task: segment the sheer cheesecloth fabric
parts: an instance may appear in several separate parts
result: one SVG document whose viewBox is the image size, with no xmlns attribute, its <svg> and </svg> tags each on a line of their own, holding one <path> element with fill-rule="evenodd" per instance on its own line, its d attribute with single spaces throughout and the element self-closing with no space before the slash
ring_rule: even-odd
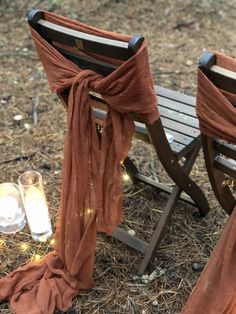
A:
<svg viewBox="0 0 236 314">
<path fill-rule="evenodd" d="M 186 314 L 236 314 L 236 207 L 232 213 L 230 218 L 200 278 L 181 313 Z M 210 136 L 228 141 L 232 143 L 236 144 L 236 108 L 231 104 L 236 102 L 236 95 L 227 92 L 219 89 L 211 83 L 199 68 L 198 73 L 197 108 L 197 112 L 199 119 L 201 131 Z M 216 54 L 216 64 L 229 70 L 236 72 L 236 60 L 221 54 Z"/>
<path fill-rule="evenodd" d="M 65 311 L 72 305 L 72 298 L 77 295 L 83 290 L 91 288 L 93 284 L 92 274 L 95 256 L 96 236 L 97 229 L 111 234 L 122 219 L 121 161 L 126 157 L 130 146 L 134 124 L 128 113 L 133 112 L 139 113 L 147 123 L 152 123 L 158 119 L 157 101 L 149 66 L 146 42 L 144 42 L 136 54 L 127 61 L 123 62 L 112 74 L 104 77 L 90 70 L 83 70 L 68 60 L 38 34 L 35 30 L 31 29 L 32 36 L 39 56 L 43 64 L 52 91 L 59 93 L 66 89 L 70 89 L 68 101 L 68 128 L 64 150 L 64 161 L 63 165 L 61 198 L 58 222 L 55 235 L 55 244 L 54 251 L 48 254 L 39 262 L 31 262 L 19 268 L 0 280 L 0 300 L 8 299 L 14 312 L 18 314 L 52 314 L 56 308 Z M 49 13 L 44 12 L 45 19 L 49 21 L 72 29 L 123 41 L 129 41 L 130 37 L 100 30 L 78 22 Z M 102 134 L 101 148 L 97 135 L 89 94 L 89 89 L 100 93 L 108 105 L 108 111 Z"/>
<path fill-rule="evenodd" d="M 201 69 L 198 69 L 198 78 L 197 101 L 196 107 L 197 115 L 199 119 L 200 128 L 202 133 L 206 134 L 212 137 L 219 138 L 230 142 L 236 145 L 236 108 L 232 104 L 236 99 L 236 95 L 220 89 L 215 86 L 204 74 Z M 231 58 L 225 55 L 217 53 L 216 56 L 216 65 L 220 66 L 226 69 L 231 71 L 236 72 L 236 59 Z"/>
</svg>

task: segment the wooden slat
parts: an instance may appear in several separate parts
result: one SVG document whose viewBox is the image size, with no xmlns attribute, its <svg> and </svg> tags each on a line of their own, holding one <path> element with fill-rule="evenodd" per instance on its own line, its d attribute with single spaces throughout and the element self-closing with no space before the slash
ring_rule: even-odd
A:
<svg viewBox="0 0 236 314">
<path fill-rule="evenodd" d="M 137 179 L 148 184 L 149 185 L 157 188 L 163 192 L 168 193 L 166 194 L 171 194 L 172 190 L 173 190 L 173 186 L 168 186 L 163 183 L 159 182 L 148 177 L 139 172 L 134 176 L 137 178 Z M 184 192 L 182 192 L 180 196 L 180 200 L 184 201 L 192 205 L 194 205 L 195 204 L 193 200 Z"/>
<path fill-rule="evenodd" d="M 217 155 L 215 158 L 214 164 L 217 169 L 223 172 L 233 178 L 236 178 L 236 161 L 231 160 L 229 159 L 225 159 L 224 157 Z"/>
<path fill-rule="evenodd" d="M 227 69 L 221 67 L 217 65 L 213 65 L 210 70 L 225 77 L 230 78 L 235 81 L 235 85 L 236 83 L 236 72 L 231 71 Z"/>
<path fill-rule="evenodd" d="M 166 98 L 174 100 L 182 103 L 185 104 L 195 107 L 195 97 L 194 97 L 177 92 L 160 86 L 158 85 L 155 86 L 156 94 Z"/>
<path fill-rule="evenodd" d="M 174 142 L 177 142 L 178 144 L 182 144 L 182 146 L 185 146 L 190 144 L 193 140 L 193 138 L 186 135 L 181 134 L 167 128 L 165 128 L 165 132 L 168 133 L 174 137 Z M 146 128 L 145 124 L 138 122 L 135 121 L 135 131 L 144 135 L 146 135 L 145 141 L 146 142 L 150 143 L 150 138 L 149 140 L 148 132 Z M 101 120 L 104 120 L 105 116 L 105 112 L 101 110 L 97 109 L 95 109 L 94 112 L 96 117 Z M 98 123 L 102 125 L 102 122 Z"/>
<path fill-rule="evenodd" d="M 226 142 L 222 140 L 215 139 L 213 143 L 214 145 L 215 150 L 220 153 L 224 155 L 229 158 L 235 159 L 236 161 L 236 145 L 231 144 Z"/>
<path fill-rule="evenodd" d="M 184 105 L 180 103 L 174 102 L 167 99 L 166 98 L 163 102 L 163 97 L 159 106 L 159 110 L 161 114 L 161 116 L 175 121 L 180 122 L 184 125 L 190 126 L 198 129 L 198 120 L 193 113 L 195 110 L 193 107 Z M 102 100 L 100 95 L 92 94 L 91 95 L 91 96 L 94 102 L 93 104 L 98 108 L 102 110 L 107 110 L 107 107 L 104 101 Z M 178 112 L 178 111 L 174 109 L 177 108 L 179 103 L 179 107 L 184 106 L 189 108 L 191 113 L 191 117 L 186 113 Z M 135 120 L 141 123 L 142 123 L 142 119 L 139 119 L 138 115 L 133 114 Z M 172 104 L 173 105 L 171 109 L 167 109 L 168 103 L 168 102 L 171 103 L 170 108 Z M 183 112 L 187 108 L 180 108 Z M 165 107 L 161 105 L 165 102 Z M 173 111 L 172 109 L 173 107 L 174 107 Z"/>
<path fill-rule="evenodd" d="M 159 95 L 158 96 L 158 107 L 164 107 L 169 109 L 174 110 L 181 113 L 184 113 L 190 116 L 195 117 L 196 117 L 196 114 L 195 107 L 185 104 L 163 97 Z"/>
<path fill-rule="evenodd" d="M 75 47 L 81 50 L 85 50 L 92 53 L 101 54 L 105 56 L 110 57 L 116 58 L 122 60 L 127 60 L 135 52 L 129 49 L 128 50 L 129 43 L 125 42 L 92 35 L 74 30 L 40 19 L 37 23 L 39 33 L 43 35 L 43 37 L 49 40 L 55 41 L 60 43 L 71 47 Z M 116 54 L 114 57 L 114 50 Z"/>
<path fill-rule="evenodd" d="M 183 124 L 169 119 L 164 117 L 161 117 L 161 121 L 162 121 L 164 127 L 188 136 L 194 138 L 198 137 L 200 135 L 200 131 L 198 129 L 190 127 L 190 126 L 183 125 Z"/>
<path fill-rule="evenodd" d="M 193 140 L 193 138 L 187 136 L 176 132 L 167 128 L 164 128 L 165 132 L 173 136 L 175 142 L 185 145 L 186 145 L 190 144 Z M 146 128 L 145 124 L 138 122 L 135 121 L 135 130 L 136 132 L 140 132 L 148 135 L 148 132 Z"/>
<path fill-rule="evenodd" d="M 159 110 L 161 114 L 161 116 L 167 118 L 171 120 L 180 122 L 184 125 L 187 125 L 198 129 L 199 125 L 198 119 L 192 117 L 182 113 L 176 112 L 176 111 L 161 107 L 159 107 Z"/>
<path fill-rule="evenodd" d="M 119 227 L 117 227 L 117 228 L 113 234 L 111 235 L 115 238 L 122 242 L 127 244 L 127 245 L 144 254 L 146 253 L 148 248 L 148 244 L 142 240 L 136 237 L 131 235 L 125 230 Z"/>
<path fill-rule="evenodd" d="M 112 73 L 117 67 L 116 65 L 113 65 L 93 58 L 85 56 L 78 56 L 62 48 L 58 47 L 55 44 L 54 47 L 63 55 L 68 59 L 75 63 L 80 69 L 91 69 L 96 72 L 104 76 L 106 76 Z"/>
<path fill-rule="evenodd" d="M 150 143 L 150 139 L 147 131 L 145 125 L 138 122 L 135 122 L 135 135 L 134 133 L 135 138 L 142 140 L 148 143 Z M 174 139 L 174 142 L 170 143 L 171 148 L 174 153 L 178 155 L 185 149 L 186 145 L 178 142 L 177 143 Z M 105 116 L 105 112 L 101 110 L 97 109 L 94 109 L 94 113 L 96 118 L 95 120 L 99 125 L 103 125 L 103 123 Z M 167 133 L 172 134 L 171 132 L 167 132 Z M 178 137 L 182 136 L 181 135 L 180 133 Z"/>
<path fill-rule="evenodd" d="M 174 131 L 167 128 L 164 128 L 165 132 L 171 134 L 173 137 L 175 142 L 177 142 L 184 145 L 189 145 L 193 140 L 194 139 L 190 137 Z"/>
<path fill-rule="evenodd" d="M 170 145 L 172 150 L 174 153 L 174 154 L 178 155 L 182 153 L 183 156 L 184 153 L 183 152 L 186 147 L 186 146 L 176 142 L 172 142 Z"/>
<path fill-rule="evenodd" d="M 189 137 L 186 135 L 181 134 L 167 128 L 164 128 L 165 132 L 173 136 L 174 140 L 174 142 L 182 145 L 182 147 L 190 144 L 193 140 L 193 138 Z M 146 128 L 145 124 L 138 122 L 135 121 L 135 131 L 141 133 L 146 134 L 148 137 L 148 132 Z M 145 141 L 150 143 L 149 136 Z M 179 148 L 178 146 L 178 150 L 179 152 Z M 176 147 L 175 145 L 174 147 Z"/>
<path fill-rule="evenodd" d="M 58 33 L 62 36 L 63 34 L 67 38 L 71 37 L 76 39 L 80 39 L 85 41 L 89 41 L 93 43 L 98 43 L 100 44 L 112 46 L 116 48 L 119 47 L 119 48 L 128 49 L 128 42 L 120 41 L 111 39 L 82 32 L 58 25 L 42 19 L 41 18 L 38 22 L 39 25 L 43 27 L 45 36 L 46 38 L 48 29 L 52 30 Z"/>
</svg>

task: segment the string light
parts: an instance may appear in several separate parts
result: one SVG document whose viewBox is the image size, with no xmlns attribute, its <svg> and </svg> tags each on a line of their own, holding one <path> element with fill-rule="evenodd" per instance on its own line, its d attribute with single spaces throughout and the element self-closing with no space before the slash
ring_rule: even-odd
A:
<svg viewBox="0 0 236 314">
<path fill-rule="evenodd" d="M 88 208 L 87 210 L 86 208 L 86 214 L 88 215 L 92 213 L 92 209 Z"/>
<path fill-rule="evenodd" d="M 0 240 L 0 248 L 5 244 L 5 240 L 1 239 Z"/>
<path fill-rule="evenodd" d="M 124 173 L 122 177 L 123 177 L 123 181 L 126 182 L 128 182 L 130 179 L 129 175 L 126 173 Z"/>
<path fill-rule="evenodd" d="M 29 245 L 26 243 L 22 243 L 20 246 L 20 247 L 23 252 L 29 249 Z"/>
<path fill-rule="evenodd" d="M 41 260 L 41 256 L 38 254 L 34 254 L 31 259 L 32 261 L 36 261 L 37 262 Z"/>
<path fill-rule="evenodd" d="M 55 239 L 51 239 L 50 244 L 53 245 L 55 244 Z"/>
</svg>

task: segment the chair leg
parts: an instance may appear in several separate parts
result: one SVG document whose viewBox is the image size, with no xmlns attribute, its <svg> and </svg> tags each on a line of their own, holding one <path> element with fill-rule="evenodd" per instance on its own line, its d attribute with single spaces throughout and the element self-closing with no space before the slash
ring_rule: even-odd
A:
<svg viewBox="0 0 236 314">
<path fill-rule="evenodd" d="M 162 238 L 171 216 L 174 211 L 175 207 L 175 206 L 182 191 L 182 187 L 175 185 L 169 197 L 160 219 L 154 232 L 151 238 L 150 244 L 149 244 L 147 252 L 145 255 L 137 274 L 141 275 L 144 273 L 149 262 L 152 258 L 156 251 L 160 243 Z M 190 172 L 198 154 L 199 148 L 195 146 L 195 149 L 189 153 L 186 157 L 185 163 L 184 164 L 182 168 L 185 175 L 189 175 Z"/>
<path fill-rule="evenodd" d="M 201 145 L 200 141 L 196 142 L 194 148 L 190 151 L 186 157 L 193 161 L 188 165 L 189 171 L 188 173 L 184 167 L 181 167 L 177 159 L 173 153 L 169 144 L 165 136 L 164 130 L 160 119 L 158 119 L 152 126 L 146 125 L 147 128 L 158 157 L 169 176 L 174 182 L 177 185 L 191 197 L 197 206 L 203 217 L 209 212 L 209 205 L 202 190 L 198 186 L 197 184 L 190 179 L 189 174 L 194 163 L 198 155 Z"/>
<path fill-rule="evenodd" d="M 152 258 L 158 247 L 162 238 L 168 223 L 173 212 L 181 191 L 180 187 L 176 186 L 174 186 L 174 187 L 171 194 L 168 199 L 167 203 L 163 212 L 156 228 L 152 236 L 147 252 L 144 257 L 142 261 L 141 265 L 138 271 L 138 275 L 142 275 L 144 273 L 149 262 Z"/>
</svg>

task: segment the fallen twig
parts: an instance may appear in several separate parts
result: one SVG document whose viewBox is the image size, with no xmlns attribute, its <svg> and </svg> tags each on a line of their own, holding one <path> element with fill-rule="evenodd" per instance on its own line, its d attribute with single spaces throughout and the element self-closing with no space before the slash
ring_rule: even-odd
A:
<svg viewBox="0 0 236 314">
<path fill-rule="evenodd" d="M 32 158 L 37 152 L 38 151 L 34 151 L 30 153 L 25 155 L 18 155 L 14 157 L 8 159 L 2 160 L 0 160 L 0 164 L 3 163 L 9 163 L 14 161 L 18 161 L 25 160 Z"/>
<path fill-rule="evenodd" d="M 36 97 L 32 98 L 32 112 L 33 126 L 36 126 L 38 121 L 37 108 L 37 107 L 39 103 L 39 97 Z"/>
<path fill-rule="evenodd" d="M 37 60 L 38 59 L 36 55 L 37 54 L 30 51 L 24 52 L 26 51 L 16 51 L 12 50 L 14 51 L 1 51 L 0 54 L 0 58 L 3 57 L 12 57 L 10 56 L 18 57 L 22 57 L 29 58 Z"/>
</svg>

